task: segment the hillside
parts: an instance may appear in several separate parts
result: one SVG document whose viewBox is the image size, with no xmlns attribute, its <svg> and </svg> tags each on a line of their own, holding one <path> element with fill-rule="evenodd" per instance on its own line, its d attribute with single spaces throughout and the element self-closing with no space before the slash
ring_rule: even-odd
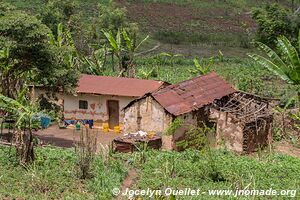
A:
<svg viewBox="0 0 300 200">
<path fill-rule="evenodd" d="M 133 22 L 137 23 L 142 32 L 151 36 L 147 43 L 145 50 L 159 45 L 157 52 L 164 52 L 180 53 L 189 56 L 208 56 L 217 55 L 220 49 L 227 56 L 232 56 L 245 57 L 245 54 L 251 50 L 250 38 L 254 38 L 254 33 L 256 26 L 255 22 L 251 18 L 251 8 L 264 5 L 267 3 L 279 2 L 275 0 L 265 0 L 261 1 L 253 0 L 241 0 L 237 1 L 231 0 L 216 0 L 212 1 L 208 0 L 149 0 L 144 0 L 140 1 L 134 0 L 115 0 L 116 5 L 127 8 L 127 17 Z M 75 0 L 83 17 L 82 20 L 86 26 L 92 23 L 91 17 L 96 13 L 98 3 L 106 4 L 109 0 Z M 39 0 L 30 0 L 26 1 L 20 0 L 4 0 L 20 8 L 36 14 L 43 2 Z M 296 7 L 290 0 L 278 1 L 283 5 L 289 8 Z"/>
</svg>

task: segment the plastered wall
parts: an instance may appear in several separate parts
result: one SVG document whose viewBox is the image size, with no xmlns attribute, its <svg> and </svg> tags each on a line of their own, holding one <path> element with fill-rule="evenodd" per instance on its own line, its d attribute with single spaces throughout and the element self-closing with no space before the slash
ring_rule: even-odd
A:
<svg viewBox="0 0 300 200">
<path fill-rule="evenodd" d="M 127 97 L 117 96 L 103 95 L 81 94 L 76 95 L 78 96 L 68 95 L 64 95 L 63 100 L 64 98 L 64 115 L 65 119 L 73 119 L 71 118 L 80 119 L 92 119 L 96 121 L 103 122 L 107 122 L 108 120 L 108 116 L 107 101 L 110 100 L 115 100 L 119 101 L 119 107 L 120 111 L 119 112 L 120 116 L 119 117 L 120 123 L 122 123 L 124 118 L 124 114 L 122 110 L 130 101 L 134 100 L 134 97 Z M 88 101 L 88 109 L 79 109 L 79 100 L 83 100 Z"/>
</svg>

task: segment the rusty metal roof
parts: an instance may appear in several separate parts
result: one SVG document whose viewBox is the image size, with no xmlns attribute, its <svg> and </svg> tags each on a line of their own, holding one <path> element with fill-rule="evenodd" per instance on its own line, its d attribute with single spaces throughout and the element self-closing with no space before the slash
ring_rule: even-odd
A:
<svg viewBox="0 0 300 200">
<path fill-rule="evenodd" d="M 131 78 L 118 77 L 102 76 L 89 75 L 83 74 L 80 78 L 78 83 L 77 92 L 80 93 L 101 94 L 104 95 L 112 95 L 123 96 L 138 97 L 142 96 L 147 93 L 152 92 L 156 90 L 162 86 L 165 82 L 152 80 L 147 80 Z"/>
<path fill-rule="evenodd" d="M 205 75 L 199 76 L 189 80 L 181 82 L 177 84 L 171 85 L 152 93 L 153 98 L 159 103 L 170 113 L 176 116 L 187 113 L 200 108 L 213 102 L 213 101 L 236 92 L 234 88 L 224 80 L 218 76 L 214 71 L 210 73 Z"/>
</svg>

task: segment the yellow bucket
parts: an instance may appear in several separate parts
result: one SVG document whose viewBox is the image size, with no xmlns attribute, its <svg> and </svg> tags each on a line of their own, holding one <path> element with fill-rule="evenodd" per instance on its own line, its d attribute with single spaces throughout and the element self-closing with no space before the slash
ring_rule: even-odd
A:
<svg viewBox="0 0 300 200">
<path fill-rule="evenodd" d="M 114 129 L 115 134 L 116 133 L 120 133 L 120 126 L 115 126 Z"/>
<path fill-rule="evenodd" d="M 109 132 L 109 128 L 107 127 L 105 128 L 103 128 L 103 132 L 107 132 L 105 133 Z"/>
<path fill-rule="evenodd" d="M 155 136 L 155 133 L 151 131 L 152 132 L 148 132 L 147 135 L 148 138 L 151 139 Z"/>
<path fill-rule="evenodd" d="M 102 125 L 103 129 L 108 128 L 109 128 L 109 127 L 108 123 L 102 123 Z"/>
</svg>

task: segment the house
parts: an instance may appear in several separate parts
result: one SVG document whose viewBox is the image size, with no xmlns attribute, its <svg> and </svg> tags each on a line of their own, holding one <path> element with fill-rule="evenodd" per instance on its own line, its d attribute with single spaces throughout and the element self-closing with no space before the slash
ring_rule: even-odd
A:
<svg viewBox="0 0 300 200">
<path fill-rule="evenodd" d="M 140 130 L 148 132 L 155 132 L 164 133 L 175 118 L 180 118 L 183 123 L 175 132 L 171 137 L 171 141 L 163 140 L 163 148 L 168 149 L 176 149 L 176 142 L 183 139 L 187 130 L 192 126 L 198 127 L 204 124 L 210 127 L 216 127 L 216 136 L 212 136 L 212 142 L 216 144 L 220 143 L 224 139 L 227 143 L 228 147 L 241 153 L 244 149 L 236 148 L 244 145 L 245 140 L 243 139 L 245 134 L 253 135 L 248 137 L 256 137 L 248 131 L 245 131 L 245 128 L 251 125 L 243 125 L 233 121 L 228 122 L 222 118 L 225 111 L 218 106 L 218 102 L 223 102 L 219 106 L 226 105 L 226 102 L 231 102 L 232 96 L 238 93 L 233 87 L 221 78 L 214 72 L 193 78 L 189 80 L 176 84 L 167 86 L 132 101 L 124 109 L 124 132 L 135 132 Z M 235 128 L 240 137 L 238 141 L 231 135 L 237 133 L 228 133 Z M 269 134 L 269 126 L 268 126 L 263 130 Z M 224 128 L 228 131 L 225 133 L 221 132 Z M 234 119 L 234 114 L 229 115 Z M 256 102 L 252 101 L 254 107 Z M 245 115 L 252 115 L 250 112 Z M 255 143 L 254 147 L 260 144 Z M 236 146 L 232 145 L 233 142 Z M 252 120 L 250 124 L 254 122 Z"/>
<path fill-rule="evenodd" d="M 108 123 L 110 128 L 123 124 L 123 119 L 124 115 L 121 111 L 129 102 L 148 93 L 156 90 L 163 86 L 164 82 L 160 81 L 136 79 L 132 78 L 102 76 L 88 75 L 82 74 L 79 80 L 75 95 L 69 94 L 62 94 L 59 98 L 63 99 L 63 113 L 66 120 L 70 119 L 83 120 L 92 120 L 99 123 Z"/>
</svg>

